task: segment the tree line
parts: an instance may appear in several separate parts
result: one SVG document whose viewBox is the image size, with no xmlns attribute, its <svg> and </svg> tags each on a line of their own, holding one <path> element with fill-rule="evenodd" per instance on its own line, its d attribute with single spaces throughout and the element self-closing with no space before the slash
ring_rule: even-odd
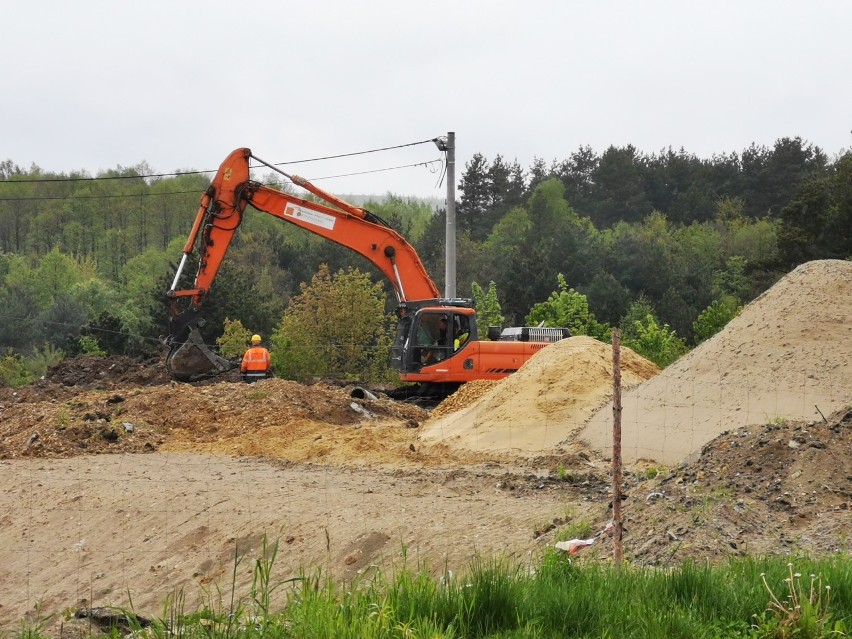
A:
<svg viewBox="0 0 852 639">
<path fill-rule="evenodd" d="M 538 159 L 529 167 L 475 154 L 460 176 L 457 209 L 457 293 L 485 298 L 509 324 L 566 319 L 539 306 L 554 301 L 581 296 L 598 325 L 633 327 L 649 318 L 690 346 L 707 335 L 708 309 L 717 309 L 718 323 L 798 264 L 814 259 L 848 259 L 852 254 L 852 152 L 830 159 L 823 151 L 799 138 L 782 138 L 772 148 L 752 145 L 742 152 L 700 158 L 681 149 L 644 155 L 631 146 L 611 147 L 599 154 L 585 146 L 550 164 Z M 86 352 L 137 355 L 156 354 L 168 329 L 167 291 L 208 177 L 195 173 L 155 178 L 147 164 L 97 174 L 55 174 L 0 161 L 0 347 L 5 358 L 46 360 Z M 280 327 L 293 297 L 303 304 L 304 287 L 321 271 L 327 275 L 358 269 L 376 283 L 383 279 L 369 262 L 341 247 L 252 210 L 235 240 L 203 312 L 210 325 L 209 341 L 221 336 L 226 320 L 239 320 L 249 331 L 270 334 Z M 392 195 L 364 206 L 387 221 L 414 245 L 439 287 L 443 289 L 445 213 L 415 199 Z M 270 176 L 262 180 L 286 190 Z"/>
</svg>

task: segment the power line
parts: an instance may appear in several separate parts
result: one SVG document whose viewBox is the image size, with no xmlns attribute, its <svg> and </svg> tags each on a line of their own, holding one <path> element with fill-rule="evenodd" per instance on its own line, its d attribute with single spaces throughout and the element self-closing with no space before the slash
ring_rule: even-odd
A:
<svg viewBox="0 0 852 639">
<path fill-rule="evenodd" d="M 103 195 L 69 196 L 42 196 L 14 198 L 0 198 L 0 202 L 31 201 L 54 200 L 75 200 L 98 199 L 149 197 L 167 195 L 192 194 L 198 194 L 200 191 L 195 190 L 191 191 L 164 192 L 160 193 L 141 193 L 135 194 L 129 193 L 125 194 Z"/>
<path fill-rule="evenodd" d="M 61 182 L 78 182 L 108 180 L 116 180 L 171 177 L 216 173 L 218 169 L 199 171 L 182 171 L 170 173 L 145 174 L 125 176 L 43 178 L 16 180 L 0 180 L 0 184 L 9 183 L 21 184 Z M 385 151 L 434 142 L 437 138 L 421 141 L 360 151 L 327 156 L 274 163 L 274 166 L 282 166 L 349 157 Z M 345 177 L 349 175 L 357 175 L 361 173 L 353 173 L 335 177 Z M 393 169 L 379 169 L 374 172 Z M 259 168 L 259 166 L 253 166 L 252 168 Z M 318 180 L 327 178 L 314 178 Z"/>
<path fill-rule="evenodd" d="M 36 317 L 24 317 L 0 314 L 0 319 L 18 322 L 32 322 L 40 324 L 65 327 L 82 331 L 93 331 L 110 334 L 136 338 L 142 340 L 151 342 L 162 343 L 162 339 L 158 337 L 147 336 L 142 334 L 125 332 L 102 328 L 88 324 L 82 324 L 63 322 L 48 320 Z"/>
<path fill-rule="evenodd" d="M 197 190 L 186 191 L 151 193 L 133 193 L 105 195 L 63 196 L 45 196 L 0 198 L 0 202 L 5 202 L 51 200 L 76 200 L 122 198 L 143 197 L 189 194 L 198 194 Z M 438 162 L 444 163 L 442 158 L 433 160 L 410 164 L 358 172 L 311 178 L 309 181 L 316 181 L 390 171 L 421 166 L 427 167 Z M 0 182 L 0 184 L 9 183 L 22 183 L 26 181 L 14 182 Z M 99 178 L 86 178 L 90 180 Z M 182 173 L 177 175 L 187 175 Z"/>
<path fill-rule="evenodd" d="M 114 180 L 126 180 L 147 178 L 176 177 L 188 175 L 196 175 L 217 172 L 216 171 L 185 171 L 169 173 L 146 174 L 119 176 L 79 177 L 42 178 L 15 180 L 0 180 L 0 185 L 5 184 L 23 184 L 46 183 L 83 182 Z"/>
<path fill-rule="evenodd" d="M 317 181 L 327 179 L 332 179 L 336 178 L 354 176 L 366 174 L 375 173 L 391 170 L 421 166 L 427 167 L 432 164 L 437 163 L 443 163 L 443 159 L 438 159 L 422 162 L 383 169 L 379 169 L 327 176 L 311 178 L 309 181 Z"/>
<path fill-rule="evenodd" d="M 438 139 L 436 138 L 426 140 L 398 145 L 374 149 L 363 151 L 309 159 L 286 162 L 275 163 L 275 166 L 282 166 L 292 164 L 296 164 L 324 160 L 341 158 L 390 150 L 434 142 Z"/>
</svg>

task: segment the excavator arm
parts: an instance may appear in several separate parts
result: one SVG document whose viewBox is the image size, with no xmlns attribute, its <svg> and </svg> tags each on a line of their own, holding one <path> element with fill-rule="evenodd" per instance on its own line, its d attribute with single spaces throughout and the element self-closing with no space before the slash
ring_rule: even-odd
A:
<svg viewBox="0 0 852 639">
<path fill-rule="evenodd" d="M 203 322 L 198 313 L 215 280 L 235 233 L 242 221 L 245 209 L 250 206 L 353 250 L 373 263 L 391 282 L 400 306 L 411 300 L 437 299 L 440 295 L 413 247 L 401 236 L 378 217 L 320 189 L 301 177 L 284 174 L 295 183 L 326 202 L 326 204 L 306 200 L 250 180 L 249 159 L 253 158 L 275 170 L 272 166 L 252 155 L 249 148 L 234 150 L 223 163 L 203 196 L 171 288 L 166 294 L 173 299 L 173 314 L 167 343 L 171 349 L 166 363 L 173 377 L 188 381 L 214 376 L 230 368 L 230 363 L 209 350 L 204 344 L 197 329 Z M 198 252 L 198 269 L 191 289 L 176 289 L 189 256 Z M 181 299 L 189 299 L 183 310 L 178 307 Z"/>
</svg>

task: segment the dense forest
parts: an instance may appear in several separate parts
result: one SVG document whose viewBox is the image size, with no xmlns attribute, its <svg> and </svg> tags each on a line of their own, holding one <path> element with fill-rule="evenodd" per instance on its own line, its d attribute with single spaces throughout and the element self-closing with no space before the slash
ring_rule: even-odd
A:
<svg viewBox="0 0 852 639">
<path fill-rule="evenodd" d="M 771 148 L 753 144 L 742 152 L 700 158 L 682 149 L 645 154 L 631 146 L 607 148 L 602 154 L 583 146 L 561 160 L 537 160 L 529 167 L 476 153 L 460 175 L 457 208 L 458 295 L 467 296 L 489 289 L 508 325 L 542 317 L 542 304 L 568 294 L 587 304 L 586 313 L 600 325 L 618 326 L 648 315 L 690 347 L 706 335 L 695 322 L 710 308 L 735 309 L 753 299 L 798 264 L 815 259 L 849 259 L 852 254 L 852 151 L 833 158 L 800 138 L 782 138 Z M 167 332 L 168 310 L 165 295 L 208 178 L 200 172 L 158 176 L 145 164 L 94 175 L 46 173 L 36 166 L 24 170 L 10 160 L 0 163 L 0 354 L 7 361 L 44 361 L 85 352 L 152 356 L 162 349 L 159 337 Z M 269 334 L 280 325 L 289 303 L 326 264 L 330 273 L 356 268 L 380 283 L 381 275 L 359 256 L 272 217 L 251 210 L 237 236 L 204 311 L 216 338 L 226 319 L 238 320 L 251 331 Z M 390 223 L 415 246 L 439 287 L 443 289 L 445 213 L 413 198 L 391 195 L 364 206 Z M 288 189 L 269 175 L 261 180 Z"/>
</svg>

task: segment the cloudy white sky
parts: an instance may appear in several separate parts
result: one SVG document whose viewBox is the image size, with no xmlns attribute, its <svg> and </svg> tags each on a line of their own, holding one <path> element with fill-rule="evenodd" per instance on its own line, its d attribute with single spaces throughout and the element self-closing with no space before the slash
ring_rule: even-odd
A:
<svg viewBox="0 0 852 639">
<path fill-rule="evenodd" d="M 536 157 L 562 160 L 583 144 L 601 152 L 609 146 L 631 144 L 650 154 L 670 145 L 703 156 L 745 149 L 752 142 L 770 146 L 781 136 L 800 136 L 832 155 L 852 146 L 852 3 L 847 0 L 582 0 L 507 2 L 502 0 L 362 1 L 80 0 L 5 0 L 3 18 L 0 118 L 0 159 L 53 171 L 98 171 L 145 162 L 156 172 L 215 169 L 233 148 L 247 146 L 269 163 L 287 162 L 418 142 L 455 131 L 458 176 L 475 152 L 491 160 L 498 154 L 527 168 Z M 437 171 L 417 167 L 328 179 L 319 178 L 426 162 L 442 156 L 433 144 L 422 144 L 394 151 L 282 167 L 336 193 L 374 193 L 442 197 L 447 190 Z"/>
</svg>

